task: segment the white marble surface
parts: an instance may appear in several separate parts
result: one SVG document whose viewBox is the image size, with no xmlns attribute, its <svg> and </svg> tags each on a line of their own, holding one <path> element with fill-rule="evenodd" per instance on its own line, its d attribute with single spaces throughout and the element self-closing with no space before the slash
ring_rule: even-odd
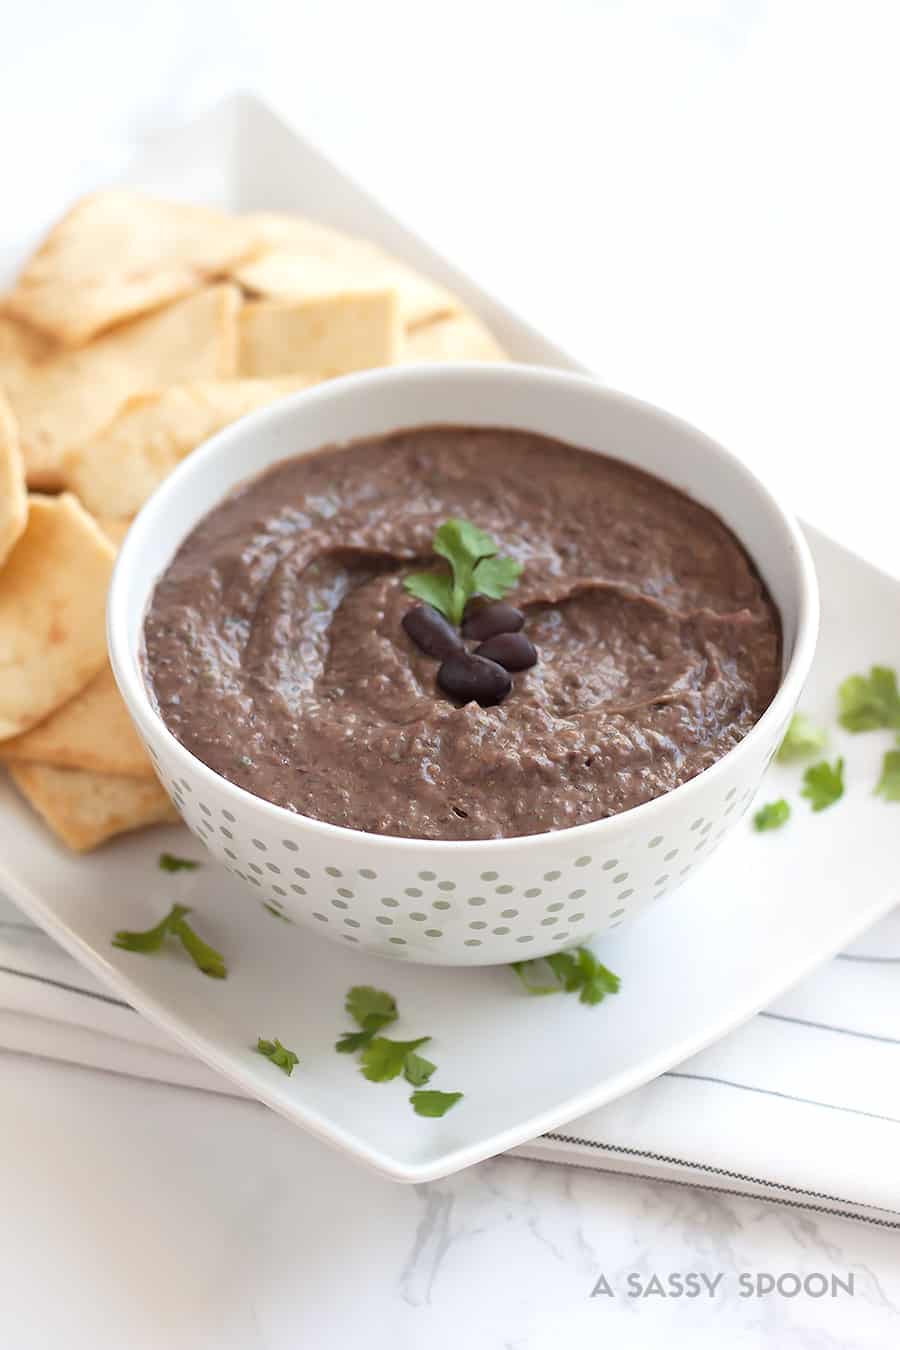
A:
<svg viewBox="0 0 900 1350">
<path fill-rule="evenodd" d="M 680 1344 L 695 1346 L 886 1347 L 900 1337 L 900 1272 L 896 1233 L 760 1202 L 513 1159 L 499 1159 L 427 1187 L 399 1187 L 357 1168 L 255 1105 L 0 1054 L 0 1135 L 2 1344 L 13 1350 L 42 1350 L 49 1345 L 89 1350 L 301 1350 L 364 1345 L 375 1350 L 558 1350 L 572 1346 Z M 853 1274 L 856 1294 L 832 1299 L 738 1297 L 739 1272 Z M 725 1275 L 714 1299 L 629 1298 L 628 1275 L 665 1277 L 675 1271 Z M 602 1273 L 616 1296 L 590 1296 Z"/>
<path fill-rule="evenodd" d="M 264 93 L 451 256 L 618 384 L 689 416 L 777 477 L 802 513 L 896 571 L 897 313 L 900 308 L 900 211 L 895 182 L 897 6 L 868 0 L 852 7 L 820 0 L 599 3 L 595 0 L 439 4 L 166 0 L 145 7 L 52 1 L 4 8 L 0 59 L 4 184 L 1 230 L 11 236 L 82 187 L 115 172 L 142 138 L 187 119 L 236 86 Z M 57 1344 L 73 1350 L 350 1347 L 541 1347 L 619 1345 L 886 1347 L 899 1341 L 900 1237 L 876 1228 L 749 1200 L 505 1159 L 429 1187 L 405 1190 L 363 1173 L 255 1106 L 0 1054 L 0 1344 L 22 1350 Z M 739 1272 L 854 1274 L 854 1297 L 739 1298 Z M 627 1279 L 680 1271 L 725 1275 L 714 1299 L 629 1298 Z M 602 1273 L 617 1296 L 589 1297 Z"/>
</svg>

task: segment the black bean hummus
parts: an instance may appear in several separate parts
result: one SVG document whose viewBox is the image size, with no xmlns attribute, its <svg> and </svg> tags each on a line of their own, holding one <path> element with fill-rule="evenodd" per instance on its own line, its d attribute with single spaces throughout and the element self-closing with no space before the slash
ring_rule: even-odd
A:
<svg viewBox="0 0 900 1350">
<path fill-rule="evenodd" d="M 777 612 L 743 546 L 714 514 L 662 481 L 612 459 L 516 430 L 437 426 L 410 430 L 286 461 L 235 490 L 190 533 L 156 587 L 145 623 L 146 672 L 159 712 L 174 736 L 211 768 L 256 795 L 315 819 L 384 835 L 461 840 L 527 835 L 601 819 L 657 797 L 698 774 L 740 741 L 769 705 L 780 679 L 780 625 Z M 520 609 L 537 661 L 511 678 L 509 691 L 495 707 L 451 697 L 437 683 L 438 662 L 411 639 L 402 621 L 418 602 L 403 586 L 410 573 L 447 566 L 431 552 L 435 530 L 451 516 L 475 523 L 524 569 L 506 601 Z"/>
</svg>

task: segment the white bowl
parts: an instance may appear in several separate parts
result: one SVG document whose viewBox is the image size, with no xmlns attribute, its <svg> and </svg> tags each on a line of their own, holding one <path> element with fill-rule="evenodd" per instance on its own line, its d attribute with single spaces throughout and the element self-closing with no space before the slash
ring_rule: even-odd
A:
<svg viewBox="0 0 900 1350">
<path fill-rule="evenodd" d="M 742 816 L 785 732 L 813 659 L 818 621 L 818 593 L 811 557 L 797 525 L 756 477 L 730 453 L 682 421 L 579 375 L 517 366 L 434 365 L 381 370 L 336 380 L 283 400 L 232 425 L 183 462 L 146 504 L 126 537 L 115 568 L 108 605 L 108 646 L 120 690 L 163 783 L 184 819 L 215 857 L 247 884 L 248 899 L 265 900 L 291 919 L 320 933 L 391 957 L 436 964 L 480 965 L 537 957 L 584 941 L 624 922 L 677 887 L 705 861 Z M 783 679 L 773 702 L 743 740 L 714 765 L 669 793 L 614 817 L 567 829 L 525 837 L 471 842 L 429 841 L 371 835 L 307 818 L 254 796 L 216 774 L 176 741 L 152 706 L 141 670 L 142 622 L 154 585 L 187 533 L 233 486 L 284 458 L 404 427 L 437 423 L 521 428 L 618 457 L 676 485 L 721 516 L 747 548 L 780 610 L 783 627 Z"/>
</svg>

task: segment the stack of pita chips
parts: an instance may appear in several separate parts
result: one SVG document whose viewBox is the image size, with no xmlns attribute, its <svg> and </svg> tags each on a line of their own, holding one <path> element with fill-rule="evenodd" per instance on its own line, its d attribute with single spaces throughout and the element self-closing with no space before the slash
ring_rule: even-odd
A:
<svg viewBox="0 0 900 1350">
<path fill-rule="evenodd" d="M 0 299 L 0 756 L 16 785 L 64 844 L 83 851 L 124 830 L 176 818 L 118 694 L 107 660 L 104 629 L 106 592 L 116 549 L 143 502 L 182 459 L 223 427 L 261 406 L 327 378 L 367 368 L 413 361 L 506 359 L 487 329 L 446 288 L 416 273 L 372 244 L 302 217 L 273 213 L 233 215 L 199 206 L 157 201 L 132 191 L 112 190 L 86 196 L 65 215 L 25 265 L 12 292 Z"/>
</svg>

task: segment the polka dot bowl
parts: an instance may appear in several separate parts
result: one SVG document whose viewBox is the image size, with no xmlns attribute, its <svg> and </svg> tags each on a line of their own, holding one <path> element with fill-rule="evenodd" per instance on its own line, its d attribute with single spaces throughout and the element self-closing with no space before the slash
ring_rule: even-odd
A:
<svg viewBox="0 0 900 1350">
<path fill-rule="evenodd" d="M 246 884 L 250 914 L 264 904 L 316 932 L 394 959 L 448 965 L 481 965 L 537 957 L 587 940 L 646 911 L 689 880 L 743 816 L 787 726 L 813 657 L 818 613 L 815 577 L 804 539 L 772 495 L 732 456 L 686 424 L 577 375 L 517 367 L 429 366 L 373 372 L 333 381 L 256 413 L 224 431 L 182 464 L 146 505 L 129 533 L 117 563 L 107 610 L 110 654 L 117 681 L 159 777 L 186 823 L 220 862 Z M 143 678 L 140 655 L 142 619 L 155 582 L 183 538 L 234 484 L 284 457 L 402 427 L 436 422 L 519 426 L 613 454 L 679 485 L 718 513 L 748 546 L 780 610 L 785 636 L 782 686 L 765 714 L 742 742 L 698 777 L 656 800 L 609 819 L 541 835 L 464 843 L 378 837 L 308 819 L 247 793 L 200 763 L 169 733 L 154 709 Z"/>
</svg>

